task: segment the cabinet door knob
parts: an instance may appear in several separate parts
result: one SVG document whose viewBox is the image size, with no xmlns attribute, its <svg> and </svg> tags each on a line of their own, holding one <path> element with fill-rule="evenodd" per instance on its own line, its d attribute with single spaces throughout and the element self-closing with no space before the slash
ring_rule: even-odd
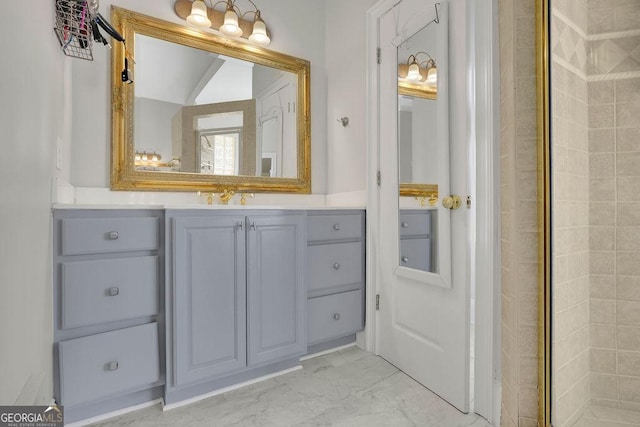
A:
<svg viewBox="0 0 640 427">
<path fill-rule="evenodd" d="M 241 232 L 242 231 L 244 226 L 242 221 L 238 223 L 238 228 Z"/>
<path fill-rule="evenodd" d="M 339 313 L 335 313 L 333 316 L 334 321 L 335 320 L 339 320 L 340 319 L 340 315 Z"/>
<path fill-rule="evenodd" d="M 339 270 L 340 266 L 341 266 L 340 263 L 336 263 L 338 262 L 334 263 L 333 267 L 335 270 Z"/>
<path fill-rule="evenodd" d="M 112 231 L 108 233 L 108 238 L 111 240 L 117 240 L 119 236 L 119 233 L 116 231 Z"/>
<path fill-rule="evenodd" d="M 111 296 L 118 296 L 119 294 L 119 288 L 117 287 L 113 287 L 108 290 L 108 295 Z"/>
<path fill-rule="evenodd" d="M 406 256 L 402 256 L 401 259 L 403 263 L 407 263 L 409 260 L 410 259 Z"/>
<path fill-rule="evenodd" d="M 110 371 L 114 371 L 118 370 L 119 366 L 119 365 L 118 361 L 112 361 L 107 364 L 107 370 Z"/>
<path fill-rule="evenodd" d="M 340 229 L 340 224 L 337 223 L 333 225 L 333 229 L 337 231 L 341 230 Z"/>
<path fill-rule="evenodd" d="M 408 222 L 402 222 L 401 225 L 402 228 L 408 228 L 409 226 Z"/>
<path fill-rule="evenodd" d="M 256 229 L 256 227 L 255 222 L 251 222 L 250 227 L 251 229 L 255 231 Z"/>
</svg>

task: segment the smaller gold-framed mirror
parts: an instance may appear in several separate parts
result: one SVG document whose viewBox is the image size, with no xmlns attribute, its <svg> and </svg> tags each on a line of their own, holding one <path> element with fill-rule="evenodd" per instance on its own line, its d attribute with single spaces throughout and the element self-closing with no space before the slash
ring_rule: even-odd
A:
<svg viewBox="0 0 640 427">
<path fill-rule="evenodd" d="M 310 116 L 310 63 L 306 60 L 251 45 L 241 40 L 223 38 L 211 33 L 180 25 L 112 6 L 110 23 L 125 37 L 126 45 L 115 43 L 112 55 L 112 146 L 111 189 L 116 190 L 187 191 L 221 192 L 227 190 L 238 192 L 268 192 L 311 193 Z M 125 58 L 133 83 L 128 84 L 122 81 Z"/>
</svg>

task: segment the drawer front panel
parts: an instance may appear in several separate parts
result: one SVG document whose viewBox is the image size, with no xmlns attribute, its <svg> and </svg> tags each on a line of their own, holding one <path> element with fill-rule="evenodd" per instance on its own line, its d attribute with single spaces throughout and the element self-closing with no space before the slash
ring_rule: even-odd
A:
<svg viewBox="0 0 640 427">
<path fill-rule="evenodd" d="M 159 219 L 155 217 L 146 217 L 136 218 L 67 218 L 61 220 L 62 232 L 61 236 L 62 240 L 61 247 L 62 255 L 73 255 L 145 250 L 153 250 L 159 248 Z"/>
<path fill-rule="evenodd" d="M 362 291 L 357 290 L 315 298 L 308 299 L 308 308 L 309 320 L 308 329 L 309 335 L 307 344 L 311 345 L 331 339 L 338 338 L 352 334 L 363 329 L 363 306 Z"/>
<path fill-rule="evenodd" d="M 361 242 L 355 242 L 351 243 L 346 243 L 308 246 L 308 253 L 309 291 L 320 290 L 337 286 L 363 282 L 363 251 Z"/>
<path fill-rule="evenodd" d="M 60 342 L 59 347 L 62 401 L 62 405 L 74 405 L 144 388 L 160 380 L 160 367 L 158 337 L 158 327 L 156 323 L 143 325 L 66 341 Z"/>
<path fill-rule="evenodd" d="M 158 276 L 159 272 L 157 256 L 138 257 L 102 260 L 66 262 L 61 264 L 62 273 L 61 290 L 61 328 L 68 329 L 113 321 L 158 314 L 159 304 Z"/>
<path fill-rule="evenodd" d="M 400 266 L 426 271 L 431 271 L 431 242 L 429 238 L 425 238 L 421 239 L 401 239 L 400 246 Z"/>
<path fill-rule="evenodd" d="M 418 211 L 416 212 L 401 212 L 399 216 L 400 228 L 400 236 L 419 235 L 430 235 L 431 231 L 431 213 L 428 211 Z"/>
<path fill-rule="evenodd" d="M 362 214 L 346 214 L 332 215 L 328 214 L 326 215 L 308 215 L 308 231 L 307 235 L 309 241 L 328 240 L 353 239 L 358 239 L 362 238 L 363 229 Z"/>
</svg>

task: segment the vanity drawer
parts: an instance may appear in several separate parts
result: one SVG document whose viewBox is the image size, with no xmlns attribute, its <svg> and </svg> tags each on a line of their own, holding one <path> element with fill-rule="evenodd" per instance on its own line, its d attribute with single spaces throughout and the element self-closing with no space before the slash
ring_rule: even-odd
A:
<svg viewBox="0 0 640 427">
<path fill-rule="evenodd" d="M 417 211 L 415 212 L 401 212 L 399 216 L 400 236 L 419 235 L 429 236 L 431 232 L 431 211 Z"/>
<path fill-rule="evenodd" d="M 59 349 L 62 405 L 74 405 L 145 388 L 160 380 L 160 366 L 158 336 L 158 327 L 155 322 L 143 325 L 60 342 Z"/>
<path fill-rule="evenodd" d="M 62 218 L 61 223 L 61 249 L 62 255 L 72 255 L 147 250 L 153 250 L 159 248 L 159 217 L 132 217 L 130 218 Z"/>
<path fill-rule="evenodd" d="M 431 238 L 409 238 L 400 240 L 400 266 L 426 271 L 431 271 Z"/>
<path fill-rule="evenodd" d="M 61 263 L 61 327 L 67 329 L 157 314 L 159 309 L 159 291 L 158 287 L 159 261 L 157 256 L 65 262 Z"/>
<path fill-rule="evenodd" d="M 308 215 L 308 230 L 307 235 L 309 241 L 335 240 L 348 239 L 361 239 L 363 236 L 363 216 L 358 212 L 353 214 L 330 214 Z"/>
<path fill-rule="evenodd" d="M 350 335 L 363 329 L 363 299 L 361 290 L 357 290 L 331 295 L 308 299 L 308 344 L 311 345 L 328 340 Z"/>
<path fill-rule="evenodd" d="M 315 291 L 332 287 L 363 282 L 363 248 L 361 242 L 353 242 L 351 243 L 344 243 L 310 246 L 307 248 L 309 281 L 308 291 Z"/>
</svg>

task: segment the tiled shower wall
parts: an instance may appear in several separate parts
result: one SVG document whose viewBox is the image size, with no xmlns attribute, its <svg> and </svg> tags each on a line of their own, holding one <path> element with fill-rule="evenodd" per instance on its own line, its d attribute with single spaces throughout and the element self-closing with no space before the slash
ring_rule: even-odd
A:
<svg viewBox="0 0 640 427">
<path fill-rule="evenodd" d="M 630 409 L 640 410 L 640 0 L 592 0 L 589 4 L 588 34 L 590 51 L 587 71 L 589 82 L 589 123 L 591 291 L 591 403 Z"/>
<path fill-rule="evenodd" d="M 537 425 L 538 408 L 537 307 L 537 249 L 536 118 L 535 71 L 535 25 L 534 2 L 530 0 L 499 0 L 500 60 L 501 169 L 502 285 L 502 397 L 501 426 L 533 427 Z"/>
<path fill-rule="evenodd" d="M 590 307 L 589 292 L 590 266 L 598 265 L 598 259 L 590 261 L 589 242 L 589 171 L 587 61 L 587 0 L 551 0 L 551 45 L 552 155 L 553 239 L 552 246 L 553 278 L 552 304 L 553 310 L 552 334 L 553 340 L 552 369 L 553 425 L 560 427 L 573 425 L 589 404 L 590 329 L 589 325 Z"/>
</svg>

